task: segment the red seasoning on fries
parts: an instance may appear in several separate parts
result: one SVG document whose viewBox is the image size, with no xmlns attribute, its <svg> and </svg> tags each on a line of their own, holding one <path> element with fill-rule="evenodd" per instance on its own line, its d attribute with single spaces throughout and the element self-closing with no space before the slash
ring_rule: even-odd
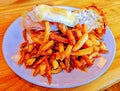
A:
<svg viewBox="0 0 120 91">
<path fill-rule="evenodd" d="M 84 9 L 71 11 L 63 8 L 59 8 L 55 6 L 41 5 L 37 5 L 39 6 L 34 7 L 32 11 L 29 11 L 32 13 L 27 13 L 23 18 L 21 23 L 24 29 L 23 31 L 23 35 L 24 41 L 20 46 L 20 54 L 21 58 L 18 62 L 19 66 L 21 64 L 25 64 L 25 66 L 34 69 L 33 76 L 36 76 L 38 73 L 41 76 L 47 77 L 49 85 L 50 84 L 52 83 L 52 74 L 57 74 L 64 70 L 66 72 L 70 72 L 75 69 L 79 69 L 83 71 L 87 71 L 87 68 L 93 65 L 95 60 L 97 57 L 101 57 L 103 53 L 107 53 L 108 51 L 105 44 L 102 40 L 102 37 L 105 33 L 105 16 L 104 18 L 103 13 L 101 10 L 96 12 L 96 9 L 94 10 L 92 5 L 92 8 L 90 7 Z M 102 12 L 102 16 L 101 17 L 101 12 Z"/>
</svg>

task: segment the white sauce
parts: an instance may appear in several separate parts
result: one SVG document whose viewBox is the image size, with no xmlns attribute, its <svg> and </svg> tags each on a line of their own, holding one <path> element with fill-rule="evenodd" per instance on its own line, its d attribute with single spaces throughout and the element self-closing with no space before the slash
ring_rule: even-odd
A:
<svg viewBox="0 0 120 91">
<path fill-rule="evenodd" d="M 82 24 L 86 24 L 88 26 L 88 30 L 89 32 L 96 28 L 103 27 L 102 22 L 102 17 L 96 13 L 91 9 L 87 10 L 88 9 L 84 9 L 82 10 L 78 13 L 76 13 L 77 18 L 79 19 L 79 23 Z"/>
</svg>

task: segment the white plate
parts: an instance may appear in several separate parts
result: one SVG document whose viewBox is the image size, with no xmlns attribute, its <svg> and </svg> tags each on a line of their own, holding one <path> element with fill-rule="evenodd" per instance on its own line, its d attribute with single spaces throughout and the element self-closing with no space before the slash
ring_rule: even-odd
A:
<svg viewBox="0 0 120 91">
<path fill-rule="evenodd" d="M 2 50 L 3 48 L 3 53 L 7 63 L 12 70 L 19 76 L 24 79 L 34 84 L 41 86 L 53 88 L 69 88 L 86 84 L 94 80 L 99 77 L 108 69 L 112 62 L 115 54 L 116 48 L 115 41 L 113 35 L 111 31 L 108 27 L 106 27 L 107 31 L 104 37 L 104 41 L 106 44 L 109 51 L 108 53 L 103 55 L 107 60 L 107 61 L 103 68 L 98 68 L 96 60 L 93 66 L 88 69 L 88 72 L 83 72 L 79 70 L 73 70 L 72 72 L 68 73 L 67 73 L 63 71 L 62 72 L 58 74 L 52 75 L 52 84 L 49 85 L 46 78 L 38 75 L 35 77 L 32 76 L 32 69 L 26 69 L 23 65 L 19 66 L 17 63 L 18 60 L 13 60 L 10 58 L 18 52 L 20 43 L 23 42 L 22 31 L 22 27 L 21 29 L 20 24 L 21 18 L 18 18 L 13 22 L 7 30 L 4 37 L 3 41 Z M 76 9 L 74 8 L 66 7 L 69 9 Z"/>
</svg>

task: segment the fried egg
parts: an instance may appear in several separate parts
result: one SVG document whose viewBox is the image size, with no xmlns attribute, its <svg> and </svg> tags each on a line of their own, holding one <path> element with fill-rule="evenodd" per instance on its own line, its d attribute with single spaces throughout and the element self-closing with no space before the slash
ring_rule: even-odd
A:
<svg viewBox="0 0 120 91">
<path fill-rule="evenodd" d="M 47 20 L 53 22 L 57 22 L 62 23 L 66 25 L 71 27 L 75 26 L 75 25 L 77 21 L 75 13 L 74 13 L 71 11 L 63 8 L 59 8 L 55 6 L 41 5 L 36 6 L 33 10 L 34 14 L 38 21 Z"/>
</svg>

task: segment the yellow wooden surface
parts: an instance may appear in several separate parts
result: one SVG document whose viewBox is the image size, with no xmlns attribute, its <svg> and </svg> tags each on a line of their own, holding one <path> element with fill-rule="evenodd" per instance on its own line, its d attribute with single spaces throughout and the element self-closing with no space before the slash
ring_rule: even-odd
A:
<svg viewBox="0 0 120 91">
<path fill-rule="evenodd" d="M 51 91 L 90 91 L 95 91 L 107 88 L 114 84 L 118 82 L 120 82 L 120 0 L 19 0 L 19 1 L 13 4 L 9 5 L 0 5 L 0 91 L 5 91 L 3 90 L 12 91 Z M 65 89 L 54 89 L 46 88 L 34 85 L 26 81 L 19 77 L 10 69 L 6 63 L 2 53 L 2 43 L 3 37 L 6 31 L 6 30 L 9 26 L 16 18 L 20 16 L 21 13 L 25 10 L 29 9 L 33 6 L 37 4 L 42 4 L 55 5 L 59 5 L 70 6 L 79 8 L 87 6 L 92 4 L 94 3 L 102 9 L 106 14 L 108 25 L 110 28 L 115 38 L 116 42 L 116 54 L 112 64 L 110 67 L 103 75 L 92 82 L 89 83 L 85 85 L 73 88 Z"/>
</svg>

